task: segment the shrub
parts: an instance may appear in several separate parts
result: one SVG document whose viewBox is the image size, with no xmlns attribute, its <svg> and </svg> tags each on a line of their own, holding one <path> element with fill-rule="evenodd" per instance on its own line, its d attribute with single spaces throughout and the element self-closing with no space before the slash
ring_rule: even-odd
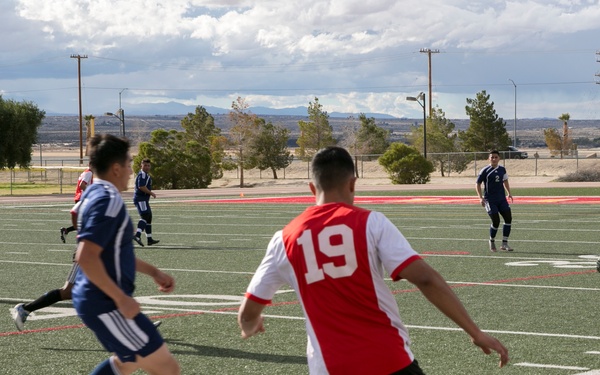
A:
<svg viewBox="0 0 600 375">
<path fill-rule="evenodd" d="M 387 172 L 393 184 L 424 184 L 430 181 L 430 175 L 434 170 L 433 164 L 421 155 L 415 148 L 407 146 L 401 143 L 393 143 L 389 148 L 379 159 L 379 163 Z"/>
<path fill-rule="evenodd" d="M 556 179 L 556 181 L 561 182 L 600 182 L 600 171 L 596 170 L 578 170 L 575 172 L 569 173 Z"/>
</svg>

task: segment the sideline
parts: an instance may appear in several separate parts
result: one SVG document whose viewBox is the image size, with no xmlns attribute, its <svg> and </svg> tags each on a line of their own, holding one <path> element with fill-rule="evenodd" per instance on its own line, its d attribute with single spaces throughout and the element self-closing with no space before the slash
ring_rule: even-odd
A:
<svg viewBox="0 0 600 375">
<path fill-rule="evenodd" d="M 271 194 L 275 195 L 296 194 L 311 196 L 308 186 L 308 180 L 281 180 L 280 184 L 262 185 L 241 188 L 238 186 L 218 187 L 203 189 L 157 190 L 158 201 L 163 198 L 175 198 L 231 196 L 240 197 L 244 195 L 266 195 Z M 460 181 L 454 180 L 450 183 L 410 184 L 395 185 L 391 184 L 372 184 L 376 181 L 365 179 L 359 179 L 357 183 L 357 192 L 362 193 L 381 191 L 420 191 L 443 190 L 472 190 L 475 197 L 475 178 L 461 179 Z M 569 188 L 573 187 L 582 188 L 600 188 L 600 182 L 533 182 L 516 177 L 511 179 L 511 189 L 526 188 Z M 0 204 L 7 204 L 14 203 L 21 204 L 26 203 L 73 202 L 73 192 L 65 194 L 36 195 L 28 196 L 24 195 L 0 196 Z M 124 200 L 132 200 L 133 191 L 129 190 L 122 193 Z"/>
</svg>

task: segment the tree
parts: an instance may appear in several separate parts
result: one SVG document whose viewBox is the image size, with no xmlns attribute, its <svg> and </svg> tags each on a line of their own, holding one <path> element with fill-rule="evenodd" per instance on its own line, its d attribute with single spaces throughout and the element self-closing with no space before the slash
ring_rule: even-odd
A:
<svg viewBox="0 0 600 375">
<path fill-rule="evenodd" d="M 477 152 L 494 150 L 506 150 L 510 143 L 510 139 L 506 127 L 506 122 L 496 114 L 493 102 L 489 102 L 490 97 L 484 90 L 476 94 L 476 99 L 467 98 L 466 114 L 470 117 L 470 123 L 468 129 L 463 132 L 459 132 L 459 138 L 462 142 L 464 151 Z"/>
<path fill-rule="evenodd" d="M 379 158 L 379 164 L 382 165 L 390 177 L 393 184 L 424 184 L 430 181 L 430 175 L 434 170 L 433 164 L 422 155 L 416 148 L 405 145 L 401 143 L 392 143 L 388 150 Z"/>
<path fill-rule="evenodd" d="M 289 130 L 283 127 L 274 125 L 270 122 L 266 123 L 264 119 L 259 119 L 259 129 L 256 135 L 252 139 L 249 145 L 249 153 L 247 156 L 247 166 L 257 167 L 260 170 L 271 169 L 274 179 L 277 179 L 277 170 L 285 168 L 289 166 L 293 159 L 293 155 L 288 149 L 287 144 L 289 137 Z"/>
<path fill-rule="evenodd" d="M 464 155 L 458 154 L 461 150 L 457 132 L 455 130 L 455 124 L 445 117 L 445 112 L 440 108 L 436 106 L 430 115 L 427 119 L 427 139 L 428 159 L 434 163 L 441 172 L 441 176 L 445 176 L 445 170 L 452 171 L 461 172 L 465 170 L 469 161 Z M 423 132 L 423 124 L 411 127 L 411 132 L 408 137 L 410 144 L 419 150 L 423 149 L 423 143 L 424 139 Z"/>
<path fill-rule="evenodd" d="M 562 144 L 561 153 L 561 159 L 563 156 L 563 154 L 570 155 L 572 152 L 573 143 L 569 135 L 569 131 L 568 122 L 570 119 L 570 113 L 564 113 L 557 118 L 563 122 Z"/>
<path fill-rule="evenodd" d="M 560 155 L 561 159 L 564 155 L 568 155 L 572 153 L 573 149 L 573 143 L 569 135 L 568 121 L 570 120 L 570 113 L 564 113 L 557 118 L 563 122 L 562 135 L 558 129 L 552 128 L 544 129 L 544 134 L 545 142 L 553 156 Z"/>
<path fill-rule="evenodd" d="M 214 117 L 207 112 L 205 108 L 201 106 L 197 106 L 194 113 L 189 113 L 181 122 L 182 127 L 185 131 L 185 135 L 186 139 L 196 141 L 200 146 L 208 149 L 211 156 L 211 179 L 220 179 L 223 175 L 223 169 L 232 169 L 232 165 L 225 160 L 225 150 L 228 139 L 221 135 L 221 130 L 215 126 Z"/>
<path fill-rule="evenodd" d="M 560 154 L 562 158 L 562 139 L 557 129 L 553 128 L 544 129 L 544 134 L 545 142 L 549 149 L 552 155 L 556 155 Z"/>
<path fill-rule="evenodd" d="M 337 143 L 333 136 L 333 131 L 332 127 L 329 123 L 327 112 L 323 111 L 322 106 L 316 97 L 314 101 L 309 103 L 308 112 L 309 122 L 299 121 L 300 135 L 297 141 L 299 147 L 298 154 L 302 159 L 310 159 L 319 150 L 325 147 L 332 146 Z"/>
<path fill-rule="evenodd" d="M 140 143 L 138 155 L 134 159 L 134 165 L 140 165 L 142 159 L 149 158 L 152 162 L 153 185 L 155 188 L 176 189 L 207 188 L 213 180 L 222 177 L 222 169 L 228 165 L 224 160 L 226 139 L 220 133 L 220 129 L 215 127 L 213 117 L 202 107 L 198 105 L 194 113 L 189 113 L 181 122 L 184 131 L 169 130 L 159 129 L 152 132 L 150 141 Z"/>
<path fill-rule="evenodd" d="M 91 137 L 93 136 L 92 131 L 92 123 L 95 118 L 93 115 L 87 115 L 85 116 L 84 116 L 86 132 L 86 146 L 85 155 L 88 156 L 88 144 Z"/>
<path fill-rule="evenodd" d="M 4 100 L 0 94 L 0 169 L 20 167 L 27 168 L 31 162 L 31 154 L 32 146 L 37 140 L 37 133 L 42 121 L 45 116 L 45 111 L 40 110 L 36 105 L 31 102 L 17 102 L 13 100 Z"/>
<path fill-rule="evenodd" d="M 208 187 L 212 181 L 211 165 L 212 161 L 209 149 L 196 141 L 187 139 L 186 133 L 173 130 L 167 131 L 162 128 L 151 132 L 151 141 L 140 143 L 138 155 L 134 159 L 134 165 L 139 166 L 144 158 L 149 158 L 152 162 L 153 187 L 159 189 L 181 189 L 204 188 Z"/>
<path fill-rule="evenodd" d="M 236 161 L 240 171 L 240 187 L 244 188 L 244 169 L 251 169 L 252 165 L 245 165 L 246 153 L 249 149 L 254 137 L 258 131 L 260 121 L 257 116 L 248 111 L 249 105 L 243 98 L 239 97 L 232 103 L 232 110 L 229 114 L 229 118 L 233 125 L 230 131 L 230 144 L 233 146 L 236 157 Z"/>
</svg>

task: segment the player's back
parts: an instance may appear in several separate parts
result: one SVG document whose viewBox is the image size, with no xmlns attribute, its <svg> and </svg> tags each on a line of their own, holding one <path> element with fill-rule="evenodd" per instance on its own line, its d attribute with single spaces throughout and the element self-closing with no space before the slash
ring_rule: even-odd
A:
<svg viewBox="0 0 600 375">
<path fill-rule="evenodd" d="M 84 192 L 78 212 L 78 241 L 87 240 L 94 243 L 102 248 L 101 259 L 108 274 L 126 293 L 131 295 L 134 289 L 135 275 L 135 256 L 132 243 L 133 231 L 133 226 L 120 193 L 115 186 L 106 181 L 99 179 Z M 74 299 L 87 299 L 93 296 L 100 296 L 104 294 L 80 272 L 77 277 L 76 284 L 73 291 Z"/>
<path fill-rule="evenodd" d="M 408 348 L 408 334 L 400 321 L 396 302 L 383 279 L 383 267 L 368 232 L 369 218 L 373 212 L 341 203 L 312 206 L 285 227 L 282 233 L 288 259 L 294 271 L 296 287 L 307 317 L 307 328 L 310 342 L 326 364 L 330 373 L 359 374 L 388 374 L 408 365 L 414 359 Z"/>
</svg>

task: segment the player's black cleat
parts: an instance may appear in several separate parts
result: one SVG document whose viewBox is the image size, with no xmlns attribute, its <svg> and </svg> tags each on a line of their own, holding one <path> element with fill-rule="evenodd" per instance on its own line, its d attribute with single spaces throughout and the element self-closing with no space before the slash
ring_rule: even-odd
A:
<svg viewBox="0 0 600 375">
<path fill-rule="evenodd" d="M 133 238 L 136 243 L 142 247 L 144 247 L 144 244 L 142 242 L 140 237 L 136 236 L 133 237 Z"/>
<path fill-rule="evenodd" d="M 66 242 L 65 239 L 66 234 L 67 236 L 66 229 L 67 228 L 61 227 L 60 230 L 60 238 L 63 244 L 64 243 Z"/>
<path fill-rule="evenodd" d="M 148 238 L 148 246 L 155 245 L 153 244 L 157 244 L 161 241 L 159 240 L 155 240 L 151 238 Z"/>
<path fill-rule="evenodd" d="M 153 323 L 156 328 L 158 328 L 162 323 L 162 321 L 154 321 Z"/>
<path fill-rule="evenodd" d="M 596 268 L 597 272 L 599 272 L 600 274 L 600 259 L 597 260 Z"/>
</svg>

